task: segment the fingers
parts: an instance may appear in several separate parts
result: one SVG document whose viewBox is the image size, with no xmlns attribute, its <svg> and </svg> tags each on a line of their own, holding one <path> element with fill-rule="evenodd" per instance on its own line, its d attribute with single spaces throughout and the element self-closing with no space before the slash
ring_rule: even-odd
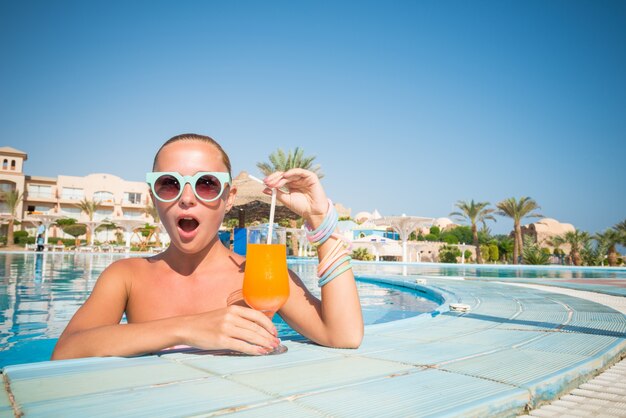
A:
<svg viewBox="0 0 626 418">
<path fill-rule="evenodd" d="M 234 306 L 227 308 L 228 312 L 228 324 L 225 331 L 228 336 L 229 348 L 250 354 L 264 354 L 277 347 L 280 343 L 277 337 L 277 331 L 270 319 L 260 312 L 246 307 Z"/>
<path fill-rule="evenodd" d="M 275 347 L 269 348 L 264 347 L 250 344 L 242 340 L 235 338 L 229 338 L 224 346 L 227 349 L 251 355 L 263 355 L 268 353 L 272 351 Z"/>
<path fill-rule="evenodd" d="M 240 327 L 255 331 L 260 333 L 264 331 L 275 337 L 277 335 L 277 331 L 271 320 L 264 314 L 251 308 L 239 306 L 232 306 L 227 309 L 233 312 L 246 321 L 242 322 L 240 321 L 236 324 Z"/>
<path fill-rule="evenodd" d="M 293 184 L 304 180 L 307 186 L 314 184 L 318 179 L 316 174 L 307 170 L 299 168 L 294 168 L 284 172 L 278 171 L 271 174 L 265 178 L 264 183 L 270 188 L 279 188 L 289 184 Z"/>
</svg>

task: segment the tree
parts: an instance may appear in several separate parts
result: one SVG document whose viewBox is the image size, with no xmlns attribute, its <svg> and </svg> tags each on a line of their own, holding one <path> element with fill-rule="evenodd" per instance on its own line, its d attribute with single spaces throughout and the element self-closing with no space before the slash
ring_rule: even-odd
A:
<svg viewBox="0 0 626 418">
<path fill-rule="evenodd" d="M 518 264 L 523 245 L 520 221 L 526 217 L 542 217 L 542 215 L 533 212 L 533 211 L 541 208 L 531 197 L 523 197 L 518 201 L 514 197 L 503 200 L 496 205 L 499 210 L 497 213 L 498 215 L 512 218 L 514 222 L 514 235 L 513 258 L 513 263 Z"/>
<path fill-rule="evenodd" d="M 489 257 L 491 261 L 496 262 L 499 258 L 499 248 L 497 244 L 498 243 L 493 242 L 488 245 L 489 249 Z"/>
<path fill-rule="evenodd" d="M 504 235 L 496 236 L 498 250 L 501 261 L 506 262 L 509 256 L 513 253 L 514 245 L 513 239 L 508 236 Z"/>
<path fill-rule="evenodd" d="M 161 245 L 160 238 L 160 226 L 159 228 L 160 218 L 158 212 L 155 206 L 154 206 L 149 200 L 144 209 L 144 213 L 152 217 L 155 224 L 155 229 L 154 233 L 155 237 L 156 245 L 159 246 Z"/>
<path fill-rule="evenodd" d="M 494 209 L 488 208 L 489 202 L 476 202 L 472 199 L 471 201 L 459 201 L 454 205 L 461 210 L 450 213 L 450 216 L 454 216 L 461 219 L 468 219 L 471 226 L 473 244 L 476 248 L 476 257 L 477 263 L 482 264 L 483 262 L 478 236 L 477 223 L 481 223 L 486 230 L 486 221 L 491 220 L 496 221 L 493 215 Z"/>
<path fill-rule="evenodd" d="M 457 263 L 457 257 L 461 257 L 461 251 L 457 246 L 453 246 L 443 245 L 439 250 L 439 261 L 445 263 Z"/>
<path fill-rule="evenodd" d="M 602 233 L 596 233 L 594 237 L 598 244 L 598 247 L 605 248 L 607 249 L 607 259 L 609 266 L 617 266 L 617 253 L 616 246 L 621 243 L 623 239 L 623 235 L 616 229 L 608 229 Z"/>
<path fill-rule="evenodd" d="M 462 225 L 464 226 L 457 226 L 450 230 L 444 232 L 443 234 L 451 234 L 457 237 L 459 243 L 468 243 L 472 242 L 473 237 L 471 227 Z"/>
<path fill-rule="evenodd" d="M 85 198 L 75 205 L 81 209 L 82 213 L 83 211 L 88 217 L 89 221 L 93 221 L 94 216 L 98 208 L 100 203 L 99 201 L 91 200 Z M 91 238 L 92 232 L 90 228 L 87 228 L 87 233 L 86 240 L 89 245 L 92 241 Z"/>
<path fill-rule="evenodd" d="M 84 235 L 87 231 L 87 227 L 83 224 L 74 223 L 70 224 L 67 224 L 62 227 L 63 232 L 69 234 L 75 238 L 75 246 L 80 246 L 80 241 L 78 237 Z"/>
<path fill-rule="evenodd" d="M 144 208 L 144 213 L 149 216 L 153 218 L 154 223 L 158 223 L 160 222 L 160 218 L 157 210 L 155 206 L 150 202 L 148 202 Z"/>
<path fill-rule="evenodd" d="M 526 236 L 524 239 L 523 256 L 523 260 L 524 264 L 533 265 L 545 265 L 549 263 L 550 254 L 542 250 L 537 243 L 533 242 L 530 237 Z"/>
<path fill-rule="evenodd" d="M 16 217 L 17 209 L 23 198 L 23 194 L 17 190 L 13 190 L 2 193 L 1 198 L 6 204 L 9 215 L 7 237 L 7 245 L 10 245 L 14 244 L 14 228 Z"/>
<path fill-rule="evenodd" d="M 592 241 L 591 239 L 584 243 L 584 244 L 580 254 L 582 261 L 583 265 L 592 266 L 599 266 L 603 265 L 608 249 L 605 241 L 600 240 L 596 240 L 596 245 L 592 245 Z"/>
<path fill-rule="evenodd" d="M 302 168 L 314 172 L 319 178 L 323 177 L 319 165 L 313 165 L 313 161 L 315 160 L 316 156 L 306 157 L 304 155 L 304 150 L 298 147 L 296 147 L 294 151 L 289 150 L 288 155 L 280 148 L 269 156 L 269 163 L 265 162 L 261 162 L 257 163 L 257 166 L 264 175 L 268 175 L 276 171 L 286 171 L 292 168 Z"/>
<path fill-rule="evenodd" d="M 562 235 L 553 238 L 553 241 L 560 245 L 565 244 L 570 244 L 570 256 L 572 263 L 576 266 L 582 265 L 582 261 L 581 252 L 582 250 L 591 238 L 589 234 L 586 232 L 577 229 L 574 231 L 569 231 Z"/>
<path fill-rule="evenodd" d="M 624 246 L 626 246 L 626 219 L 616 225 L 612 228 L 619 232 L 620 236 L 621 236 L 620 240 L 620 244 Z"/>
</svg>

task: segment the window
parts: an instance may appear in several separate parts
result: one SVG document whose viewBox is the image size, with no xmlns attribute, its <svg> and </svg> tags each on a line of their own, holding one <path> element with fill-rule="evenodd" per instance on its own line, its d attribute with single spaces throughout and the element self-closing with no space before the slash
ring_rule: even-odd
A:
<svg viewBox="0 0 626 418">
<path fill-rule="evenodd" d="M 125 192 L 124 197 L 124 203 L 131 204 L 141 204 L 141 198 L 142 194 L 141 193 L 129 192 Z"/>
<path fill-rule="evenodd" d="M 49 212 L 52 208 L 53 207 L 48 206 L 44 206 L 40 205 L 32 206 L 28 205 L 27 212 L 31 214 L 41 214 Z"/>
<path fill-rule="evenodd" d="M 16 187 L 15 183 L 6 181 L 0 181 L 0 193 L 10 192 L 15 190 L 17 188 Z"/>
<path fill-rule="evenodd" d="M 113 203 L 114 201 L 114 196 L 111 192 L 105 191 L 98 191 L 94 193 L 93 198 L 95 201 L 103 203 Z"/>
<path fill-rule="evenodd" d="M 15 160 L 12 160 L 11 163 L 11 170 L 13 170 L 13 172 L 16 168 L 16 164 Z"/>
<path fill-rule="evenodd" d="M 110 220 L 113 216 L 113 211 L 109 209 L 110 210 L 102 209 L 97 209 L 94 218 L 94 220 L 100 221 L 105 219 L 109 219 Z"/>
<path fill-rule="evenodd" d="M 79 200 L 83 199 L 84 195 L 84 190 L 82 189 L 77 188 L 63 187 L 62 192 L 62 198 L 65 199 L 75 200 Z"/>
<path fill-rule="evenodd" d="M 143 214 L 142 212 L 132 211 L 126 211 L 124 212 L 124 216 L 125 218 L 136 219 L 141 219 Z"/>
<path fill-rule="evenodd" d="M 6 159 L 3 160 L 2 168 L 3 170 L 7 170 L 8 168 L 8 160 Z"/>
<path fill-rule="evenodd" d="M 60 210 L 68 217 L 73 218 L 77 220 L 80 218 L 81 214 L 81 209 L 76 207 L 64 207 Z"/>
<path fill-rule="evenodd" d="M 52 198 L 52 188 L 51 186 L 31 184 L 28 187 L 29 197 L 36 198 Z"/>
</svg>

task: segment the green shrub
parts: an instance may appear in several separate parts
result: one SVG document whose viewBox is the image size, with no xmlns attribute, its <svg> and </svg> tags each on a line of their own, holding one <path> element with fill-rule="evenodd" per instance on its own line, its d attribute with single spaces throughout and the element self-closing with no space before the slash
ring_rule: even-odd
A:
<svg viewBox="0 0 626 418">
<path fill-rule="evenodd" d="M 427 241 L 432 241 L 430 242 L 438 241 L 439 238 L 438 235 L 436 235 L 431 233 L 429 234 L 428 234 L 423 238 Z"/>
<path fill-rule="evenodd" d="M 373 260 L 375 257 L 374 255 L 370 254 L 366 248 L 357 248 L 352 252 L 351 256 L 354 260 L 358 260 L 369 261 Z"/>
<path fill-rule="evenodd" d="M 24 237 L 28 237 L 29 233 L 26 231 L 19 230 L 14 232 L 14 238 L 16 239 Z"/>
<path fill-rule="evenodd" d="M 459 243 L 458 239 L 455 235 L 447 233 L 442 236 L 443 243 L 444 242 L 446 242 L 448 244 L 457 244 Z"/>
<path fill-rule="evenodd" d="M 461 251 L 455 246 L 451 246 L 445 245 L 439 249 L 439 261 L 445 263 L 457 263 L 457 257 L 461 257 Z"/>
<path fill-rule="evenodd" d="M 29 236 L 27 231 L 23 231 L 19 230 L 14 232 L 14 243 L 17 244 L 26 244 L 28 240 Z"/>
<path fill-rule="evenodd" d="M 484 262 L 492 261 L 491 260 L 489 246 L 485 244 L 481 244 L 483 245 L 480 245 L 480 250 L 483 261 Z"/>
<path fill-rule="evenodd" d="M 492 243 L 488 245 L 489 251 L 489 259 L 492 261 L 498 261 L 500 255 L 499 254 L 499 249 L 497 244 L 496 243 Z"/>
<path fill-rule="evenodd" d="M 458 238 L 458 242 L 468 244 L 473 242 L 473 238 L 470 226 L 458 226 L 446 232 L 452 234 Z"/>
</svg>

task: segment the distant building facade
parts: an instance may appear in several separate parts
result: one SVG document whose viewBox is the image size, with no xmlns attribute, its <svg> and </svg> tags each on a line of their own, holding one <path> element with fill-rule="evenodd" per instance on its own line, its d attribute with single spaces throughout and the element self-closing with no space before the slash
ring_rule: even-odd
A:
<svg viewBox="0 0 626 418">
<path fill-rule="evenodd" d="M 11 147 L 0 147 L 0 192 L 18 191 L 24 196 L 16 210 L 16 220 L 23 222 L 23 229 L 31 231 L 36 226 L 27 221 L 32 215 L 45 214 L 53 214 L 75 219 L 79 222 L 87 221 L 88 217 L 76 204 L 84 199 L 100 202 L 93 221 L 101 221 L 107 219 L 132 219 L 153 222 L 153 218 L 145 214 L 145 209 L 150 200 L 148 185 L 144 182 L 127 181 L 114 175 L 101 173 L 87 175 L 83 177 L 60 175 L 56 177 L 31 176 L 24 173 L 24 164 L 28 157 L 26 153 Z M 53 226 L 49 236 L 58 237 L 62 236 L 61 231 Z M 6 201 L 0 201 L 0 213 L 8 213 Z"/>
</svg>

